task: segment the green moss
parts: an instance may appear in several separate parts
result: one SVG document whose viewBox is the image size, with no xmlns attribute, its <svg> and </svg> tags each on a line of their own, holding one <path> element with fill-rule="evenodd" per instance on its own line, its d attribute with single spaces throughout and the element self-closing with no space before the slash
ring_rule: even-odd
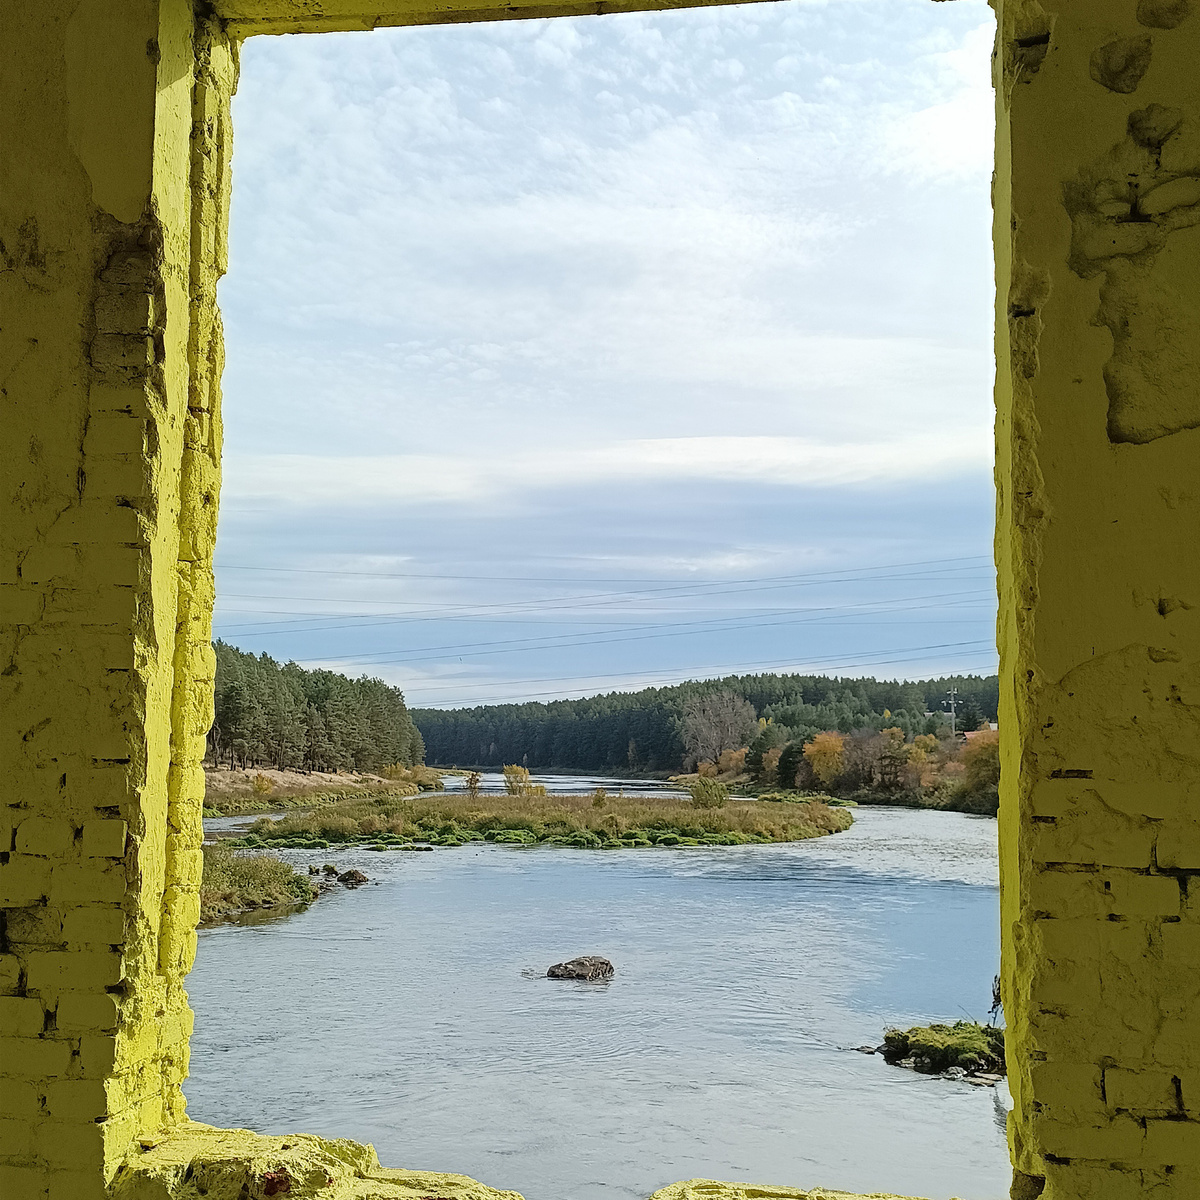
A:
<svg viewBox="0 0 1200 1200">
<path fill-rule="evenodd" d="M 960 1067 L 970 1072 L 984 1071 L 1003 1074 L 1005 1070 L 1004 1053 L 1004 1030 L 967 1021 L 959 1021 L 952 1025 L 936 1024 L 925 1027 L 914 1027 L 905 1031 L 890 1029 L 885 1032 L 883 1055 L 886 1061 L 893 1064 L 911 1058 L 913 1068 L 921 1073 L 938 1074 L 952 1067 Z"/>
</svg>

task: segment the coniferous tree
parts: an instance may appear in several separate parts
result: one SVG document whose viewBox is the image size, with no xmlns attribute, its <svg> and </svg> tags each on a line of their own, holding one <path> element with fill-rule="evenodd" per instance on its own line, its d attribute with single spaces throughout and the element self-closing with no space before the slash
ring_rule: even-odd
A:
<svg viewBox="0 0 1200 1200">
<path fill-rule="evenodd" d="M 293 663 L 281 665 L 265 654 L 256 657 L 219 640 L 214 645 L 216 660 L 215 719 L 208 738 L 208 758 L 218 764 L 318 770 L 378 770 L 397 763 L 408 766 L 424 762 L 424 743 L 410 716 L 400 689 L 365 676 L 357 680 L 329 671 L 308 671 Z"/>
</svg>

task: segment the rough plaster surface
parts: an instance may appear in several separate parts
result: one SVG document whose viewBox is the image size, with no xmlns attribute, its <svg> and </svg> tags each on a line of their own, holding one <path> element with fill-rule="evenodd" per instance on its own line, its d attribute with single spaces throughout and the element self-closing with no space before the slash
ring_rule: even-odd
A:
<svg viewBox="0 0 1200 1200">
<path fill-rule="evenodd" d="M 117 1172 L 111 1188 L 112 1200 L 246 1200 L 250 1197 L 285 1195 L 291 1200 L 447 1200 L 522 1200 L 518 1193 L 495 1190 L 462 1175 L 387 1169 L 381 1167 L 373 1148 L 346 1140 L 327 1140 L 308 1135 L 269 1137 L 242 1130 L 222 1130 L 186 1121 L 161 1140 L 145 1139 L 147 1146 L 133 1148 Z"/>
<path fill-rule="evenodd" d="M 1001 24 L 996 212 L 998 295 L 997 481 L 1003 748 L 1001 835 L 1003 974 L 1014 1112 L 1009 1122 L 1018 1197 L 1103 1200 L 1200 1195 L 1200 630 L 1195 618 L 1200 576 L 1191 548 L 1198 516 L 1200 281 L 1200 154 L 1195 64 L 1200 58 L 1200 24 L 1188 3 L 1006 0 L 997 6 Z M 1037 66 L 1027 61 L 1033 35 L 1046 38 Z"/>
<path fill-rule="evenodd" d="M 772 1186 L 731 1183 L 700 1179 L 694 1179 L 671 1185 L 654 1193 L 649 1200 L 906 1200 L 890 1193 L 861 1194 L 816 1187 L 807 1190 Z"/>
</svg>

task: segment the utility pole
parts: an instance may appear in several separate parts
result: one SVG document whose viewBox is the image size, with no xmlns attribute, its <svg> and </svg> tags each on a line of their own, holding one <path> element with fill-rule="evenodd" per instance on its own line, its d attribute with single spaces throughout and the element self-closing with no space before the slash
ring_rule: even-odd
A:
<svg viewBox="0 0 1200 1200">
<path fill-rule="evenodd" d="M 956 735 L 956 711 L 958 692 L 957 687 L 951 687 L 947 692 L 949 699 L 942 702 L 943 706 L 948 709 L 951 717 L 951 728 L 952 736 Z"/>
</svg>

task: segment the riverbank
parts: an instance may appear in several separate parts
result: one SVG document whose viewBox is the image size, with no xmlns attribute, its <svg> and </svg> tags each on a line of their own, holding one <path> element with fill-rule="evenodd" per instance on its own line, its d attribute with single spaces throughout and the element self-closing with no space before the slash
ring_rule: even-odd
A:
<svg viewBox="0 0 1200 1200">
<path fill-rule="evenodd" d="M 611 849 L 655 846 L 738 845 L 792 842 L 843 831 L 853 823 L 849 812 L 814 801 L 785 805 L 733 797 L 718 808 L 698 808 L 686 801 L 653 797 L 573 796 L 472 796 L 461 793 L 435 793 L 409 797 L 383 792 L 329 803 L 312 812 L 257 820 L 237 845 L 259 847 L 321 848 L 331 845 L 365 843 L 383 849 L 415 843 L 455 846 L 475 841 L 530 845 L 545 844 L 594 849 Z"/>
<path fill-rule="evenodd" d="M 401 792 L 412 792 L 417 789 L 406 782 L 392 781 L 381 775 L 366 773 L 306 772 L 265 768 L 231 769 L 205 767 L 205 815 L 232 816 L 307 806 L 354 794 L 386 788 Z"/>
<path fill-rule="evenodd" d="M 998 795 L 994 792 L 980 794 L 950 789 L 931 792 L 908 790 L 887 791 L 873 790 L 861 790 L 842 797 L 833 797 L 822 793 L 815 797 L 830 805 L 904 808 L 961 813 L 978 816 L 996 816 L 998 811 Z M 772 789 L 756 793 L 759 800 L 772 802 L 799 803 L 814 798 L 813 793 Z"/>
</svg>

